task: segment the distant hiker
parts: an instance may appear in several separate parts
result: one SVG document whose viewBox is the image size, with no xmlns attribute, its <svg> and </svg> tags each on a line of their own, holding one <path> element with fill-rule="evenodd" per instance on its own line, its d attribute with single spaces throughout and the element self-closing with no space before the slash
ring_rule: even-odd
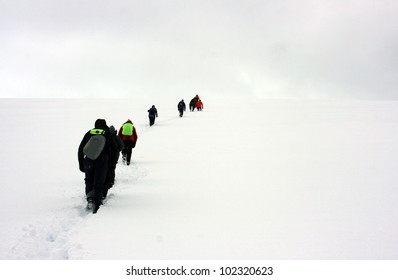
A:
<svg viewBox="0 0 398 280">
<path fill-rule="evenodd" d="M 152 107 L 148 110 L 148 114 L 150 126 L 154 125 L 155 121 L 155 118 L 158 117 L 158 113 L 157 110 L 153 104 Z"/>
<path fill-rule="evenodd" d="M 177 108 L 178 108 L 180 118 L 181 117 L 183 116 L 183 112 L 186 110 L 186 106 L 184 100 L 182 99 L 178 104 Z"/>
<path fill-rule="evenodd" d="M 201 100 L 199 99 L 197 103 L 196 102 L 196 107 L 198 111 L 201 111 L 203 108 L 203 104 Z"/>
<path fill-rule="evenodd" d="M 195 98 L 194 98 L 190 101 L 189 105 L 190 111 L 194 111 L 195 107 L 196 109 L 196 104 L 197 102 Z"/>
<path fill-rule="evenodd" d="M 192 110 L 193 112 L 196 107 L 196 105 L 199 99 L 200 99 L 198 95 L 196 95 L 190 102 L 190 110 L 192 105 Z"/>
<path fill-rule="evenodd" d="M 78 148 L 79 170 L 85 173 L 85 191 L 88 203 L 88 207 L 92 207 L 93 213 L 96 213 L 102 203 L 102 198 L 105 180 L 106 178 L 109 164 L 116 164 L 111 156 L 117 153 L 117 146 L 114 140 L 111 136 L 107 125 L 105 119 L 97 119 L 95 123 L 94 129 L 92 129 L 85 134 Z"/>
<path fill-rule="evenodd" d="M 122 150 L 122 154 L 123 162 L 127 164 L 128 165 L 130 165 L 132 150 L 135 146 L 138 138 L 137 134 L 136 129 L 131 120 L 129 118 L 122 126 L 119 130 L 118 136 L 123 140 L 124 145 L 124 149 Z"/>
<path fill-rule="evenodd" d="M 108 170 L 106 179 L 104 185 L 103 196 L 104 200 L 107 196 L 109 189 L 114 185 L 115 179 L 115 173 L 116 165 L 120 156 L 120 152 L 124 149 L 124 144 L 121 138 L 117 135 L 117 131 L 113 125 L 109 126 L 109 131 L 117 146 L 117 152 L 113 155 L 111 156 L 113 160 L 111 160 L 108 166 Z"/>
</svg>

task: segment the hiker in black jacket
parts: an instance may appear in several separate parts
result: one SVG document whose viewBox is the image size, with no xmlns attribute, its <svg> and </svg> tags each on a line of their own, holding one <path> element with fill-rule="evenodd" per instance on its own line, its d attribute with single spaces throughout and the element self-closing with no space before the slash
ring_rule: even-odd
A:
<svg viewBox="0 0 398 280">
<path fill-rule="evenodd" d="M 197 99 L 193 98 L 190 102 L 189 105 L 190 111 L 193 112 L 196 107 Z"/>
<path fill-rule="evenodd" d="M 184 101 L 183 99 L 178 103 L 177 108 L 179 112 L 179 116 L 181 117 L 183 116 L 183 112 L 186 110 L 186 106 Z"/>
<path fill-rule="evenodd" d="M 154 125 L 155 121 L 155 118 L 158 117 L 158 113 L 156 108 L 153 104 L 152 107 L 148 110 L 148 114 L 150 126 Z"/>
<path fill-rule="evenodd" d="M 107 175 L 109 164 L 116 164 L 117 161 L 116 156 L 118 152 L 116 143 L 110 133 L 107 125 L 105 119 L 97 119 L 95 123 L 95 128 L 87 132 L 84 136 L 78 148 L 79 170 L 85 173 L 85 191 L 88 203 L 88 206 L 92 205 L 93 213 L 96 213 L 102 203 L 102 199 L 105 180 Z M 92 158 L 92 155 L 88 156 L 85 147 L 91 138 L 101 135 L 105 138 L 105 142 L 98 155 L 96 158 Z"/>
<path fill-rule="evenodd" d="M 106 178 L 104 185 L 103 194 L 103 198 L 104 200 L 107 196 L 109 189 L 113 187 L 115 180 L 115 173 L 116 165 L 118 161 L 120 156 L 120 152 L 124 149 L 124 144 L 121 138 L 117 135 L 117 131 L 113 125 L 109 126 L 109 131 L 115 142 L 117 146 L 117 153 L 111 157 L 114 159 L 110 161 L 108 166 L 108 170 Z"/>
</svg>

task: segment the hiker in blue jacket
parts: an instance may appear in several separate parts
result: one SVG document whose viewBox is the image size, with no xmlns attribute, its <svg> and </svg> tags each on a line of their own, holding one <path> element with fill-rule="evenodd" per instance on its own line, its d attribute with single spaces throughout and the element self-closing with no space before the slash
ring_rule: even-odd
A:
<svg viewBox="0 0 398 280">
<path fill-rule="evenodd" d="M 186 110 L 186 106 L 184 101 L 183 99 L 178 103 L 177 108 L 179 112 L 179 116 L 181 117 L 183 116 L 183 112 Z"/>
<path fill-rule="evenodd" d="M 88 207 L 92 207 L 93 213 L 96 213 L 102 204 L 102 200 L 104 185 L 108 170 L 108 164 L 116 164 L 114 156 L 118 154 L 117 145 L 110 133 L 107 125 L 105 119 L 97 119 L 95 123 L 95 127 L 85 134 L 78 148 L 78 159 L 80 172 L 81 171 L 85 173 L 85 191 L 88 203 Z M 94 157 L 90 155 L 85 147 L 92 137 L 102 135 L 105 139 L 104 144 L 99 149 L 99 155 Z"/>
</svg>

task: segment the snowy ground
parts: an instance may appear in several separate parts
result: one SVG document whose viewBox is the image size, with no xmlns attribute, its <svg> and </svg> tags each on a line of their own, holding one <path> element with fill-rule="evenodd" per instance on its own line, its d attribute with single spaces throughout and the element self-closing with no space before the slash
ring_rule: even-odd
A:
<svg viewBox="0 0 398 280">
<path fill-rule="evenodd" d="M 203 95 L 205 110 L 201 112 L 188 112 L 180 119 L 176 109 L 178 100 L 0 99 L 1 154 L 0 215 L 0 259 L 104 259 L 108 260 L 139 259 L 398 259 L 398 102 L 265 100 L 253 99 L 206 99 Z M 137 127 L 139 138 L 131 167 L 118 164 L 116 185 L 110 192 L 109 198 L 96 216 L 84 211 L 84 174 L 78 170 L 77 148 L 85 132 L 91 128 L 97 118 L 103 118 L 118 128 L 129 117 Z M 160 114 L 154 127 L 149 127 L 146 112 L 155 103 Z"/>
</svg>

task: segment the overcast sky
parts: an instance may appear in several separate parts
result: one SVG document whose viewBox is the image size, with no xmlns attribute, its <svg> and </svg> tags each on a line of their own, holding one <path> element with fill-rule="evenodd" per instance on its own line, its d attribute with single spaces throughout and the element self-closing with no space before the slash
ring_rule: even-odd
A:
<svg viewBox="0 0 398 280">
<path fill-rule="evenodd" d="M 204 97 L 211 95 L 234 96 L 238 95 L 271 98 L 331 98 L 398 99 L 398 0 L 163 0 L 0 0 L 0 97 L 132 97 L 142 95 L 157 96 L 190 97 L 197 92 Z"/>
</svg>

